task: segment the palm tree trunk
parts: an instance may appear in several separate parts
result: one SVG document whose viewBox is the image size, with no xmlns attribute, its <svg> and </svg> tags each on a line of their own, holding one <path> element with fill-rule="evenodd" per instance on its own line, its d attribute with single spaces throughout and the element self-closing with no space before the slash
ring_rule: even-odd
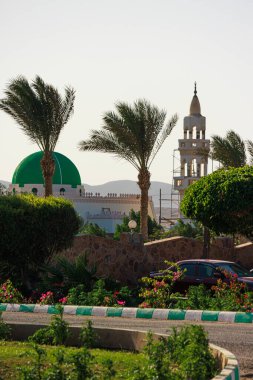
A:
<svg viewBox="0 0 253 380">
<path fill-rule="evenodd" d="M 147 168 L 143 168 L 145 169 L 141 169 L 138 175 L 138 184 L 141 190 L 140 211 L 140 231 L 143 236 L 143 239 L 146 240 L 148 239 L 148 192 L 150 185 L 150 173 Z"/>
<path fill-rule="evenodd" d="M 54 174 L 55 166 L 55 162 L 52 156 L 52 153 L 50 152 L 44 152 L 43 158 L 42 158 L 41 162 L 41 166 L 44 179 L 45 189 L 45 197 L 47 197 L 53 194 L 52 187 L 52 178 Z"/>
</svg>

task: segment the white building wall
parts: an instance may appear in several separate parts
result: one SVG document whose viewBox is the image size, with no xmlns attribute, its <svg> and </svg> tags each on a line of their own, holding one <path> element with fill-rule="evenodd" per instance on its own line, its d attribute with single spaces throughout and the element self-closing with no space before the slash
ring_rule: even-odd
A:
<svg viewBox="0 0 253 380">
<path fill-rule="evenodd" d="M 100 196 L 100 194 L 85 193 L 83 186 L 77 186 L 77 188 L 73 188 L 69 185 L 53 185 L 53 190 L 54 196 L 60 196 L 72 201 L 77 213 L 83 218 L 84 222 L 95 223 L 104 228 L 108 233 L 113 233 L 117 224 L 121 224 L 124 216 L 128 216 L 131 209 L 137 212 L 140 210 L 140 194 L 122 194 L 118 195 L 114 193 L 111 193 L 107 196 Z M 41 197 L 44 196 L 44 186 L 40 184 L 27 184 L 22 187 L 18 185 L 12 185 L 8 186 L 11 193 L 15 188 L 15 193 L 31 193 L 33 188 L 38 190 L 37 195 Z M 156 217 L 152 200 L 150 196 L 148 208 L 148 212 L 151 218 L 155 219 Z M 61 189 L 65 189 L 65 191 L 61 193 Z"/>
</svg>

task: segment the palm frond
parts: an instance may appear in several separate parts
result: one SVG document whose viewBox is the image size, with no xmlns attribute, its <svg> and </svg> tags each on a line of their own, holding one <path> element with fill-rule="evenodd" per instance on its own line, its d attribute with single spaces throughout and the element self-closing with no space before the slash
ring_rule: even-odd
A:
<svg viewBox="0 0 253 380">
<path fill-rule="evenodd" d="M 110 153 L 114 155 L 118 158 L 122 159 L 122 158 L 129 162 L 139 171 L 138 163 L 136 163 L 135 158 L 130 149 L 127 145 L 120 143 L 115 135 L 104 130 L 100 131 L 93 130 L 90 135 L 90 139 L 85 141 L 81 141 L 79 144 L 79 149 L 82 151 L 95 151 L 105 153 Z"/>
<path fill-rule="evenodd" d="M 249 154 L 250 154 L 250 165 L 253 165 L 253 141 L 249 140 L 246 141 L 246 142 Z"/>
<path fill-rule="evenodd" d="M 157 138 L 156 143 L 151 154 L 149 163 L 148 168 L 150 167 L 156 155 L 160 149 L 164 142 L 170 134 L 175 126 L 178 120 L 178 115 L 176 114 L 172 116 L 172 117 L 167 124 L 160 134 Z"/>
<path fill-rule="evenodd" d="M 216 135 L 212 136 L 211 149 L 212 149 L 213 159 L 219 161 L 222 165 L 222 166 L 226 168 L 231 167 L 240 167 L 246 165 L 246 154 L 245 145 L 244 141 L 240 137 L 240 136 L 233 131 L 228 131 L 227 135 L 223 138 Z"/>
</svg>

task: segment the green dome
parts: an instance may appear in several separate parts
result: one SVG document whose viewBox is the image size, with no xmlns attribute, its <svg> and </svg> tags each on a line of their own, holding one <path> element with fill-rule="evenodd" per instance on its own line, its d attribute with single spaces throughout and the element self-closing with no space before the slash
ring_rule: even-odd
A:
<svg viewBox="0 0 253 380">
<path fill-rule="evenodd" d="M 44 184 L 44 180 L 41 169 L 40 162 L 43 156 L 43 152 L 39 151 L 30 155 L 23 159 L 14 172 L 12 180 L 12 184 L 18 184 L 21 188 L 26 184 Z M 74 188 L 81 184 L 81 179 L 78 170 L 71 160 L 65 156 L 57 152 L 53 152 L 52 154 L 55 161 L 55 170 L 53 178 L 53 184 L 57 184 L 70 185 Z"/>
</svg>

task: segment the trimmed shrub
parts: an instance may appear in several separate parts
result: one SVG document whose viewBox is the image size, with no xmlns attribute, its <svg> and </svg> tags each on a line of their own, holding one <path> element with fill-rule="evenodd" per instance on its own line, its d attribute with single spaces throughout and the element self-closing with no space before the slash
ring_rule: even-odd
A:
<svg viewBox="0 0 253 380">
<path fill-rule="evenodd" d="M 187 217 L 198 221 L 218 234 L 222 233 L 227 234 L 242 234 L 253 240 L 253 215 L 252 211 L 253 207 L 253 166 L 246 166 L 241 168 L 233 168 L 226 170 L 218 170 L 211 174 L 200 179 L 195 183 L 189 186 L 186 191 L 183 199 L 181 203 L 181 211 Z"/>
<path fill-rule="evenodd" d="M 79 218 L 71 202 L 64 199 L 53 197 L 41 198 L 31 195 L 23 195 L 19 196 L 0 196 L 0 261 L 5 264 L 4 268 L 8 267 L 20 278 L 23 283 L 27 280 L 26 276 L 29 269 L 36 268 L 51 258 L 56 253 L 71 246 L 74 236 L 79 231 Z"/>
</svg>

